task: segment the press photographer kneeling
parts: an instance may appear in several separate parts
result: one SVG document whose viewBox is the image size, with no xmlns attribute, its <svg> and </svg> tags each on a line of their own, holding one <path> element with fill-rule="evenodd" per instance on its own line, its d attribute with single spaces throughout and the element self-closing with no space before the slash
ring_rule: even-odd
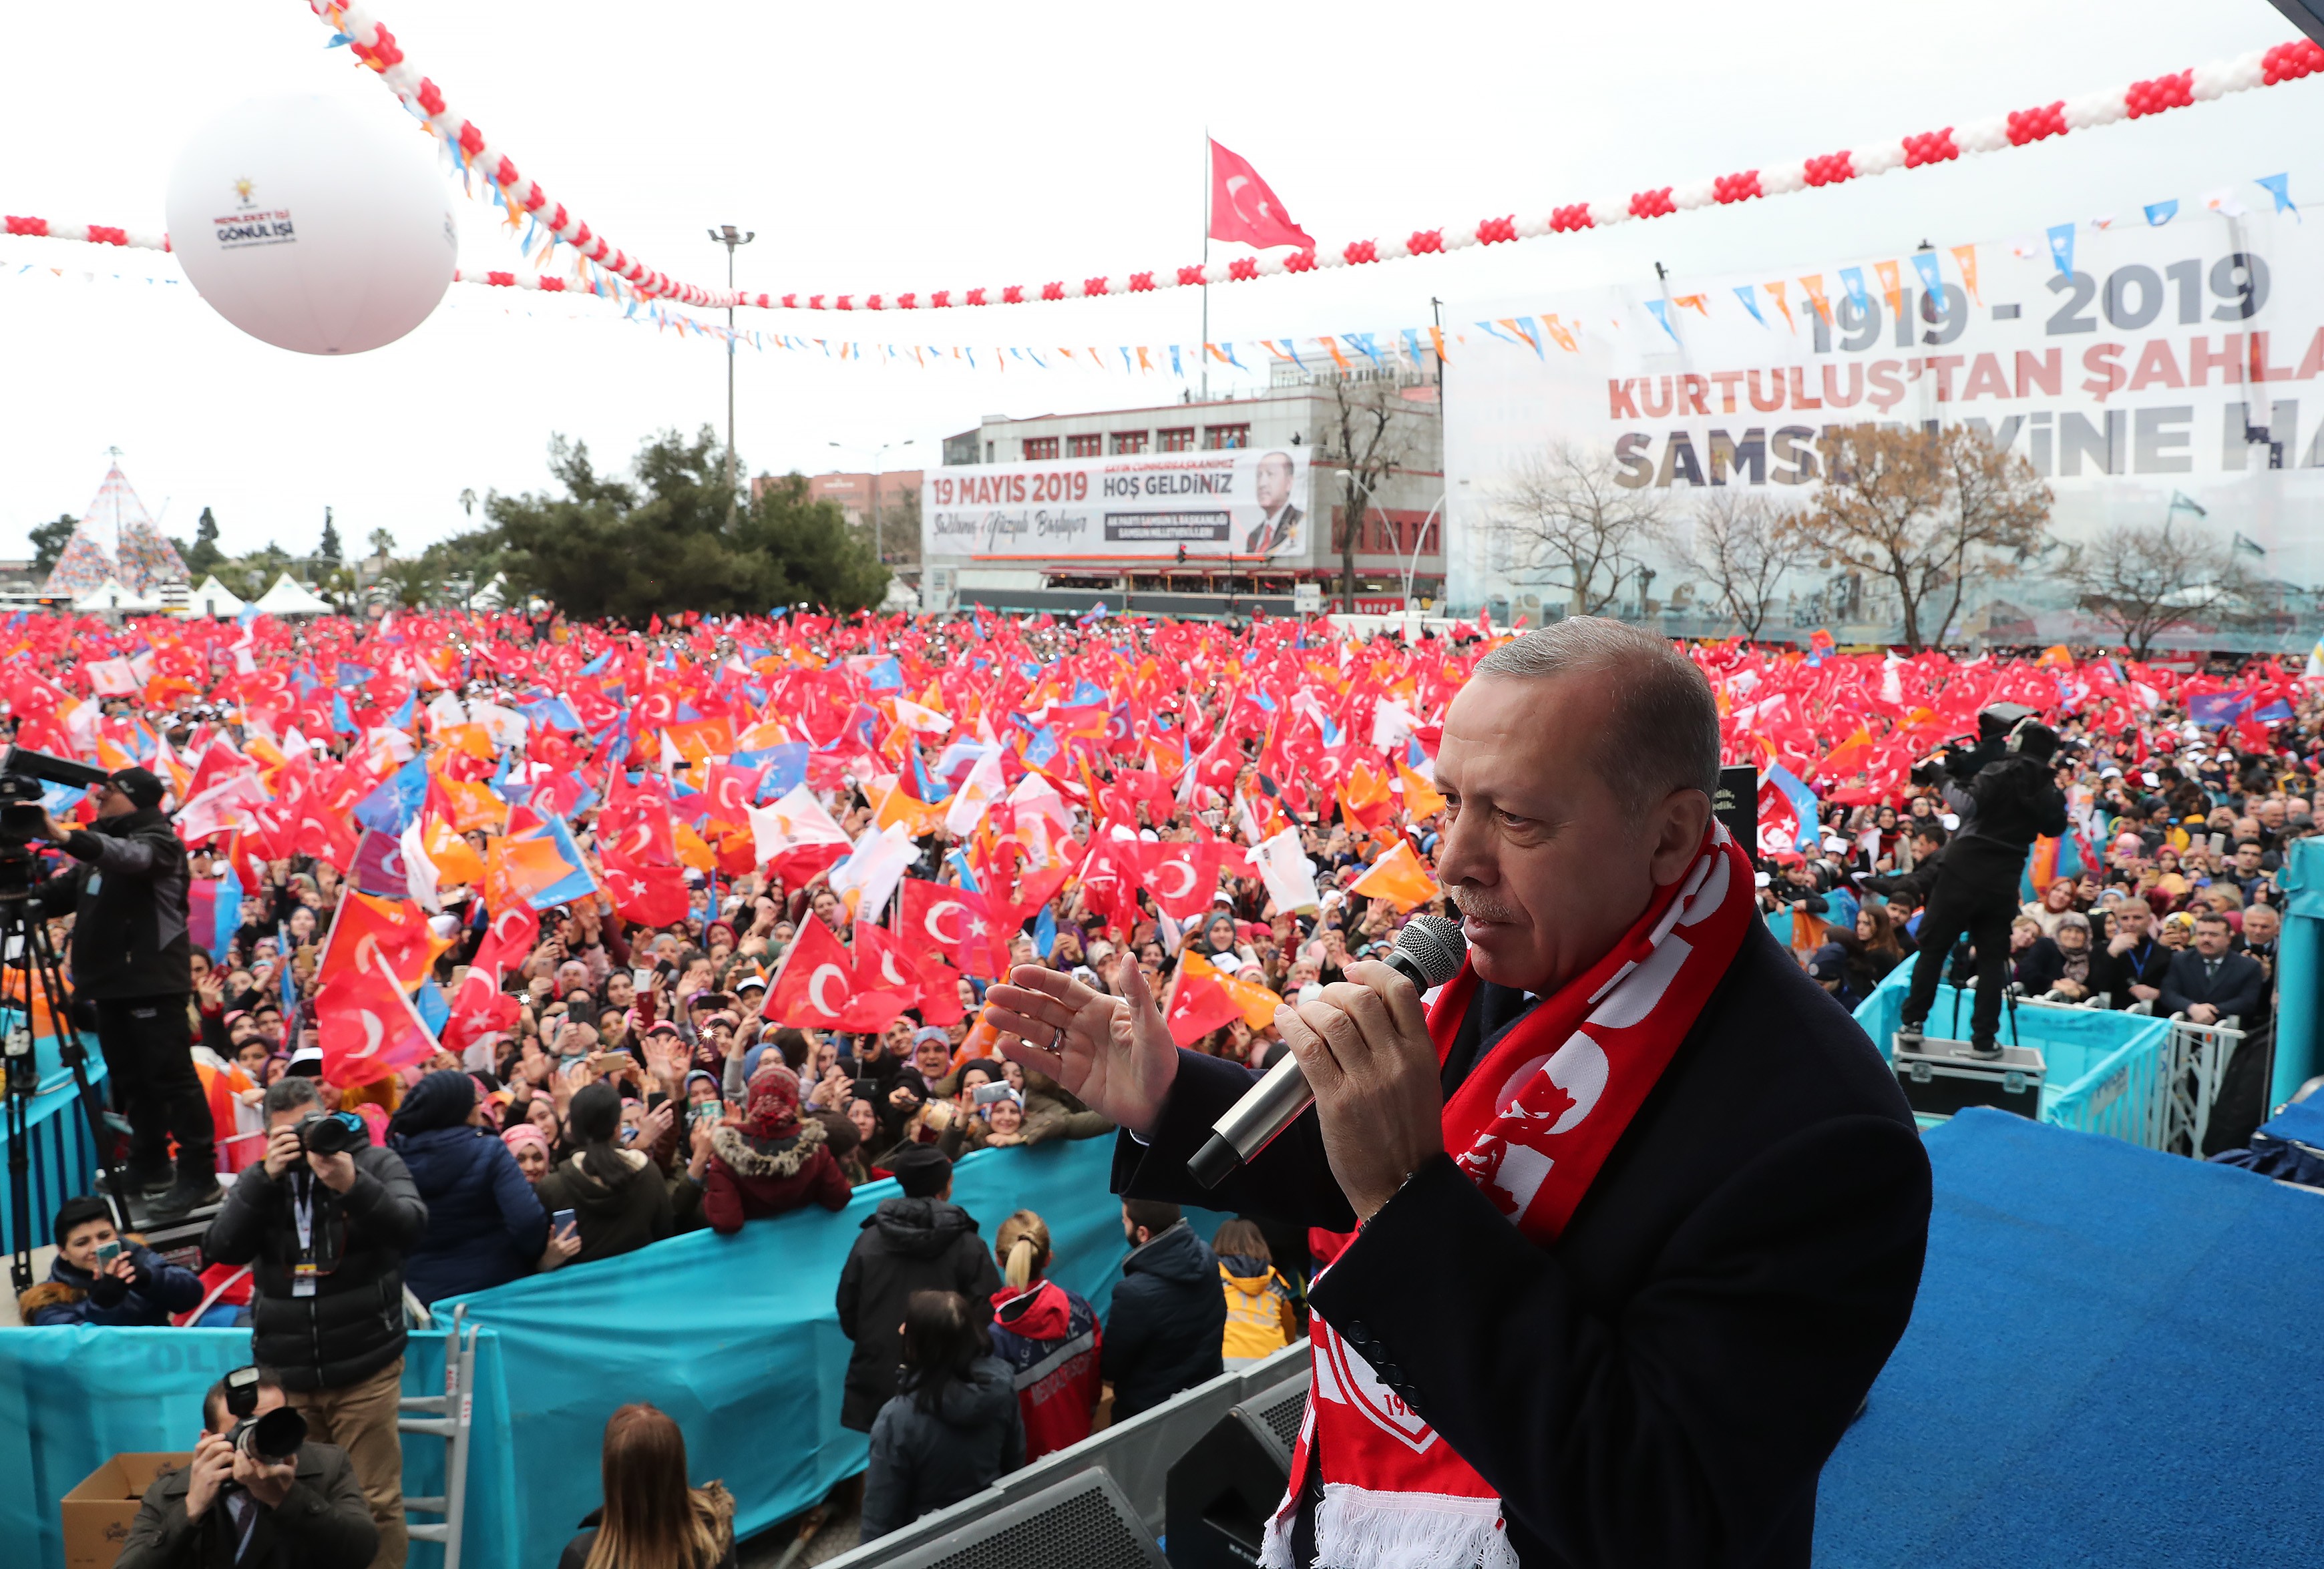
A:
<svg viewBox="0 0 2324 1569">
<path fill-rule="evenodd" d="M 116 1563 L 117 1569 L 204 1569 L 228 1564 L 257 1569 L 363 1569 L 377 1550 L 378 1534 L 346 1454 L 329 1445 L 308 1441 L 308 1427 L 272 1374 L 252 1366 L 230 1372 L 207 1393 L 203 1426 L 189 1467 L 161 1476 L 146 1491 Z"/>
<path fill-rule="evenodd" d="M 396 1424 L 404 1345 L 402 1262 L 425 1234 L 428 1212 L 402 1161 L 392 1151 L 373 1146 L 358 1118 L 326 1112 L 314 1080 L 291 1076 L 269 1087 L 263 1101 L 270 1136 L 264 1161 L 243 1170 L 205 1237 L 204 1253 L 215 1262 L 253 1264 L 253 1353 L 279 1380 L 317 1437 L 346 1450 L 379 1532 L 378 1564 L 392 1569 L 403 1564 L 408 1541 L 401 1493 L 401 1456 Z"/>
</svg>

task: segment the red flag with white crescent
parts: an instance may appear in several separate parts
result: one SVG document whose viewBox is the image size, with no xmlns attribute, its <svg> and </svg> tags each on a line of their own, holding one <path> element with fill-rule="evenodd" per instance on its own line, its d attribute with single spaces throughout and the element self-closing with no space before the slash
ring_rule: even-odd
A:
<svg viewBox="0 0 2324 1569">
<path fill-rule="evenodd" d="M 825 921 L 812 916 L 802 923 L 798 938 L 788 950 L 771 989 L 765 1014 L 783 1025 L 800 1028 L 840 1029 L 858 985 L 852 958 Z"/>
</svg>

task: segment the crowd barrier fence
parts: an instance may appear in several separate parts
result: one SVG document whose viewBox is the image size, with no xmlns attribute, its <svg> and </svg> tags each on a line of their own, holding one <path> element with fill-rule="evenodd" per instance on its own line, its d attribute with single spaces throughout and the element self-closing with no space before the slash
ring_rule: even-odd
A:
<svg viewBox="0 0 2324 1569">
<path fill-rule="evenodd" d="M 848 1250 L 881 1200 L 899 1192 L 886 1180 L 857 1188 L 844 1210 L 800 1212 L 748 1225 L 733 1237 L 691 1232 L 635 1252 L 434 1305 L 437 1324 L 447 1326 L 458 1306 L 477 1330 L 462 1557 L 468 1563 L 547 1568 L 599 1498 L 599 1451 L 604 1419 L 622 1403 L 648 1399 L 680 1422 L 696 1482 L 719 1477 L 738 1500 L 737 1529 L 747 1535 L 803 1510 L 865 1463 L 867 1438 L 839 1426 L 844 1374 L 851 1347 L 836 1323 L 835 1291 Z M 0 1539 L 38 1544 L 38 1564 L 63 1569 L 58 1500 L 113 1454 L 189 1450 L 198 1429 L 198 1398 L 211 1381 L 250 1358 L 246 1330 L 46 1328 L 0 1333 Z M 1010 1212 L 1029 1207 L 1042 1215 L 1054 1238 L 1051 1277 L 1105 1310 L 1128 1248 L 1108 1179 L 1114 1140 L 1102 1138 L 971 1153 L 956 1166 L 954 1197 L 977 1220 L 986 1247 Z M 444 1330 L 413 1332 L 402 1377 L 407 1396 L 444 1390 Z M 406 1446 L 406 1491 L 443 1495 L 442 1444 L 415 1442 Z M 413 1569 L 437 1569 L 441 1548 L 415 1542 Z M 1190 1210 L 1188 1218 L 1206 1239 L 1226 1216 Z"/>
</svg>

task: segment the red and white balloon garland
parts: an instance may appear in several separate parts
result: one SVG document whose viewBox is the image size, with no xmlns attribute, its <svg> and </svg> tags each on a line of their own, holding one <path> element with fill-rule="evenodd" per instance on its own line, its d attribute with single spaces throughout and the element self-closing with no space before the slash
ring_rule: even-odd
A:
<svg viewBox="0 0 2324 1569">
<path fill-rule="evenodd" d="M 731 306 L 814 310 L 908 310 L 1106 297 L 1353 266 L 1573 232 L 1795 192 L 2009 148 L 2324 73 L 2324 48 L 2305 38 L 2108 90 L 1792 163 L 1553 207 L 1545 216 L 1509 216 L 1293 252 L 1029 285 L 883 293 L 733 292 L 704 289 L 650 269 L 594 232 L 491 144 L 474 123 L 450 110 L 439 87 L 412 69 L 392 34 L 359 5 L 307 0 L 316 14 L 348 38 L 351 51 L 475 169 L 493 183 L 512 212 L 525 213 L 559 242 L 622 280 L 640 296 L 714 308 Z M 35 217 L 7 216 L 5 232 L 168 251 L 169 243 L 105 225 L 67 225 Z M 546 274 L 495 271 L 460 280 L 502 287 L 586 293 L 588 286 Z"/>
</svg>

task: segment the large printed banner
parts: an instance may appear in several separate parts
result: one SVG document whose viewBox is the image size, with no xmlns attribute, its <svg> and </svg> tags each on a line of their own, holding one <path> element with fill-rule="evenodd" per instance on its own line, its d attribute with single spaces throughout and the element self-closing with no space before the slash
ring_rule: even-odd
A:
<svg viewBox="0 0 2324 1569">
<path fill-rule="evenodd" d="M 927 473 L 922 496 L 923 557 L 973 558 L 981 561 L 1298 556 L 1307 551 L 1310 507 L 1309 449 L 1295 445 L 943 467 Z"/>
<path fill-rule="evenodd" d="M 2026 458 L 2054 491 L 2053 533 L 2070 538 L 2108 522 L 2156 521 L 2182 496 L 2204 510 L 2198 526 L 2236 542 L 2257 574 L 2307 589 L 2324 582 L 2324 240 L 2296 216 L 2229 213 L 2163 205 L 2107 225 L 2065 225 L 2026 242 L 1976 244 L 1766 274 L 1694 280 L 1529 301 L 1523 315 L 1476 308 L 1448 370 L 1446 451 L 1456 555 L 1449 597 L 1471 605 L 1508 589 L 1491 565 L 1493 509 L 1527 458 L 1559 442 L 1611 455 L 1620 487 L 1663 493 L 1675 517 L 1712 488 L 1740 485 L 1803 500 L 1819 480 L 1822 432 L 1853 422 L 1968 422 Z M 2018 578 L 2009 597 L 2039 603 L 2044 585 Z"/>
</svg>

